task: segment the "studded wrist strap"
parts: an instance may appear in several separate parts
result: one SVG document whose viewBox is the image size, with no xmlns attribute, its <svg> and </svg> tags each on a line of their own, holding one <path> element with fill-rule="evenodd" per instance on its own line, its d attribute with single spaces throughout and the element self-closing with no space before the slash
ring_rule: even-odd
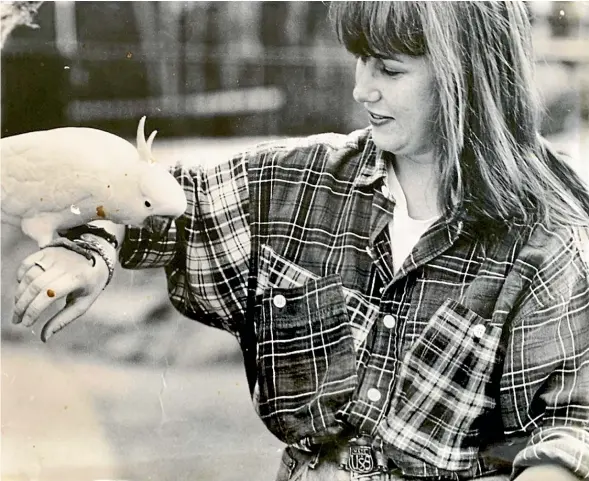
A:
<svg viewBox="0 0 589 481">
<path fill-rule="evenodd" d="M 114 274 L 114 262 L 107 253 L 103 246 L 97 242 L 89 239 L 85 235 L 83 239 L 74 239 L 73 242 L 79 246 L 87 250 L 97 253 L 105 262 L 107 266 L 109 272 L 107 281 L 105 287 L 109 284 Z"/>
</svg>

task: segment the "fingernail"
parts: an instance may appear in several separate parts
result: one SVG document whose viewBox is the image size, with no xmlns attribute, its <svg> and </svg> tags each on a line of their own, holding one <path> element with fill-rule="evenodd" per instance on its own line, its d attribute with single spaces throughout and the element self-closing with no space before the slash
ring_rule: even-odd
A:
<svg viewBox="0 0 589 481">
<path fill-rule="evenodd" d="M 28 327 L 30 327 L 32 324 L 31 319 L 29 317 L 25 316 L 22 318 L 22 322 L 23 326 Z"/>
<path fill-rule="evenodd" d="M 16 314 L 13 314 L 12 320 L 12 324 L 19 324 L 21 321 L 20 317 Z"/>
</svg>

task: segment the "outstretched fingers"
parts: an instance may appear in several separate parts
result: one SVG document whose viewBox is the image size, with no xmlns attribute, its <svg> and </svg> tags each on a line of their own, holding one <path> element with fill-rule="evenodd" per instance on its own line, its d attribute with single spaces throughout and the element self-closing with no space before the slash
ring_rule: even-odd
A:
<svg viewBox="0 0 589 481">
<path fill-rule="evenodd" d="M 45 255 L 45 251 L 41 250 L 32 254 L 25 259 L 21 264 L 17 272 L 17 282 L 21 282 L 23 278 L 30 270 L 30 269 L 36 265 L 40 269 L 46 271 L 52 266 L 50 265 L 45 265 L 43 262 Z"/>
<path fill-rule="evenodd" d="M 15 306 L 13 318 L 13 323 L 18 324 L 24 320 L 25 313 L 29 313 L 27 321 L 24 325 L 29 326 L 30 317 L 36 317 L 40 312 L 33 315 L 36 304 L 34 304 L 35 300 L 41 295 L 43 295 L 51 300 L 56 297 L 55 282 L 64 274 L 51 270 L 46 272 L 37 266 L 33 265 L 22 277 L 15 294 Z M 33 310 L 30 309 L 33 303 Z"/>
<path fill-rule="evenodd" d="M 66 304 L 66 307 L 48 321 L 44 326 L 41 332 L 41 339 L 44 343 L 54 334 L 58 332 L 68 325 L 87 311 L 90 306 L 94 302 L 94 298 L 89 296 L 83 297 L 68 296 Z"/>
<path fill-rule="evenodd" d="M 23 325 L 27 327 L 31 326 L 37 321 L 41 314 L 57 301 L 65 297 L 80 288 L 79 284 L 73 276 L 63 273 L 57 277 L 51 278 L 49 273 L 47 273 L 47 278 L 43 275 L 28 287 L 17 302 L 15 310 L 15 316 L 19 316 Z"/>
<path fill-rule="evenodd" d="M 18 285 L 16 290 L 13 323 L 30 327 L 41 319 L 45 324 L 42 330 L 42 340 L 46 341 L 50 336 L 82 315 L 100 295 L 108 280 L 109 270 L 105 262 L 92 262 L 76 253 L 62 247 L 49 247 L 27 257 L 22 263 L 17 273 Z M 65 307 L 55 303 L 64 299 L 66 300 Z M 48 322 L 44 321 L 59 310 Z"/>
</svg>

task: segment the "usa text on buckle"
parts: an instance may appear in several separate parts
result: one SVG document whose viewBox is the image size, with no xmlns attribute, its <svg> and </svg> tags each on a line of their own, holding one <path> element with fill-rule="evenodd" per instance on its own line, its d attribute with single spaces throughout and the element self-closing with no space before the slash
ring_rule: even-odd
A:
<svg viewBox="0 0 589 481">
<path fill-rule="evenodd" d="M 348 467 L 350 471 L 359 474 L 367 474 L 373 472 L 375 469 L 375 464 L 371 446 L 359 446 L 349 445 L 349 454 Z"/>
<path fill-rule="evenodd" d="M 349 442 L 348 447 L 346 468 L 350 471 L 359 474 L 369 474 L 386 470 L 386 462 L 382 452 L 381 446 L 375 446 L 373 437 L 367 435 L 363 435 L 353 438 Z"/>
</svg>

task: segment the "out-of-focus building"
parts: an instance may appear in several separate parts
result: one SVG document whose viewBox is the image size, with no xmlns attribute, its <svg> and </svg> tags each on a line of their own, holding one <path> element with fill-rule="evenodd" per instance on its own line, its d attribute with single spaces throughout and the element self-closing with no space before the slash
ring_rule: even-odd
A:
<svg viewBox="0 0 589 481">
<path fill-rule="evenodd" d="M 158 128 L 160 135 L 202 136 L 299 135 L 329 130 L 345 131 L 362 126 L 364 122 L 351 98 L 354 60 L 338 43 L 328 22 L 326 2 L 277 2 L 269 1 L 223 2 L 204 1 L 198 2 L 60 2 L 44 2 L 36 19 L 40 29 L 18 28 L 8 41 L 2 54 L 2 135 L 62 125 L 85 125 L 106 128 L 116 133 L 132 136 L 139 116 L 148 115 L 151 128 Z M 572 101 L 568 91 L 584 84 L 573 72 L 581 72 L 589 62 L 589 2 L 557 2 L 527 1 L 534 25 L 538 56 L 543 69 L 539 79 L 549 107 L 560 105 L 546 123 L 547 131 L 558 130 L 574 109 L 567 106 L 567 101 L 580 110 L 578 96 Z"/>
<path fill-rule="evenodd" d="M 339 130 L 347 128 L 351 99 L 353 61 L 337 43 L 326 17 L 327 8 L 324 2 L 47 2 L 39 9 L 37 30 L 17 29 L 7 44 L 2 56 L 3 100 L 2 116 L 4 135 L 46 126 L 83 124 L 107 127 L 111 130 L 131 133 L 141 115 L 147 114 L 164 135 L 251 135 L 302 134 L 317 129 Z"/>
</svg>

